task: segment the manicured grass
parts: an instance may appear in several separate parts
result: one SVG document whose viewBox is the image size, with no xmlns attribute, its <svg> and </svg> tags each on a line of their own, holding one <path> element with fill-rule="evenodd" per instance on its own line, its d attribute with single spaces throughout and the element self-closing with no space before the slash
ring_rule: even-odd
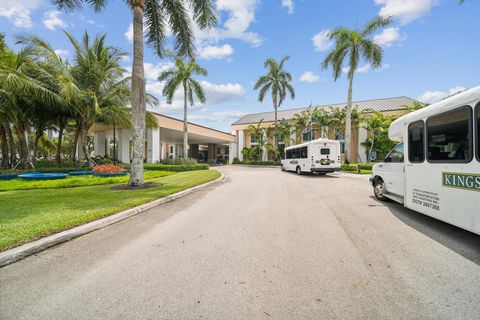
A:
<svg viewBox="0 0 480 320">
<path fill-rule="evenodd" d="M 180 173 L 150 180 L 161 185 L 153 188 L 138 190 L 112 190 L 112 185 L 93 186 L 72 188 L 52 189 L 21 190 L 0 192 L 0 250 L 5 250 L 11 247 L 37 239 L 47 235 L 71 228 L 150 201 L 167 196 L 185 189 L 217 179 L 220 175 L 219 171 L 209 170 L 201 170 Z"/>
<path fill-rule="evenodd" d="M 0 191 L 26 190 L 31 189 L 41 189 L 64 188 L 86 186 L 102 185 L 111 184 L 125 183 L 129 180 L 129 175 L 117 177 L 98 177 L 90 175 L 85 176 L 70 176 L 65 179 L 57 180 L 33 181 L 28 181 L 20 179 L 8 180 L 0 180 Z M 158 178 L 174 174 L 174 172 L 162 171 L 145 171 L 144 175 L 145 179 L 149 179 Z"/>
</svg>

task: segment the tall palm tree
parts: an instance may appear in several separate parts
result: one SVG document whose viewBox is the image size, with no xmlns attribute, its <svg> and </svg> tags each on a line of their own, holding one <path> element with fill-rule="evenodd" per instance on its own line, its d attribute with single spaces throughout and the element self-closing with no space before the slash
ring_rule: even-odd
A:
<svg viewBox="0 0 480 320">
<path fill-rule="evenodd" d="M 193 59 L 190 59 L 188 63 L 186 63 L 180 58 L 175 58 L 175 69 L 162 72 L 158 79 L 160 81 L 165 81 L 165 85 L 162 94 L 166 97 L 167 103 L 171 104 L 174 97 L 175 93 L 180 86 L 182 85 L 184 101 L 184 114 L 183 137 L 183 157 L 188 159 L 188 131 L 187 112 L 188 102 L 192 107 L 194 104 L 194 98 L 197 98 L 201 103 L 205 103 L 206 99 L 204 91 L 200 83 L 192 77 L 196 75 L 208 76 L 207 70 L 198 65 Z"/>
<path fill-rule="evenodd" d="M 295 91 L 291 83 L 292 82 L 292 78 L 291 74 L 283 69 L 285 63 L 289 58 L 289 56 L 285 56 L 278 62 L 272 58 L 268 58 L 264 63 L 264 67 L 268 70 L 266 74 L 260 77 L 254 85 L 254 90 L 260 89 L 258 99 L 262 103 L 268 91 L 271 91 L 272 102 L 274 107 L 275 117 L 274 129 L 275 131 L 274 143 L 275 151 L 278 147 L 277 113 L 277 110 L 286 99 L 287 94 L 289 94 L 291 99 L 295 99 Z"/>
<path fill-rule="evenodd" d="M 346 64 L 349 83 L 345 122 L 345 160 L 347 163 L 351 160 L 350 155 L 352 124 L 352 99 L 353 81 L 354 75 L 357 70 L 362 59 L 371 66 L 372 70 L 381 67 L 383 56 L 383 51 L 381 47 L 373 41 L 372 36 L 377 30 L 390 24 L 392 18 L 377 17 L 371 21 L 361 30 L 340 27 L 333 30 L 329 33 L 329 39 L 336 41 L 334 49 L 330 52 L 322 63 L 324 69 L 331 67 L 333 71 L 333 76 L 335 81 L 341 76 L 343 68 Z"/>
<path fill-rule="evenodd" d="M 178 56 L 188 56 L 193 58 L 195 54 L 194 37 L 193 28 L 188 10 L 189 6 L 193 12 L 193 21 L 201 29 L 207 29 L 217 25 L 217 17 L 212 0 L 166 0 L 162 1 L 154 0 L 124 0 L 133 12 L 133 55 L 132 78 L 132 97 L 131 101 L 133 120 L 133 158 L 129 186 L 140 186 L 144 184 L 143 167 L 145 143 L 146 114 L 145 93 L 144 60 L 143 56 L 144 50 L 143 39 L 144 33 L 143 26 L 145 21 L 147 44 L 154 48 L 159 56 L 163 56 L 166 39 L 170 29 L 175 41 L 174 46 Z M 107 4 L 108 0 L 52 0 L 53 4 L 62 9 L 72 10 L 80 8 L 82 4 L 90 4 L 96 12 L 103 10 Z"/>
</svg>

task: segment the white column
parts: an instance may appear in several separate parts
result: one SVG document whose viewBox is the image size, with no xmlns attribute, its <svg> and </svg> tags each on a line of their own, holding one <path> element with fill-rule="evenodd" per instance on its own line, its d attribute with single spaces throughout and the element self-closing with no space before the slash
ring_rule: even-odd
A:
<svg viewBox="0 0 480 320">
<path fill-rule="evenodd" d="M 238 152 L 238 157 L 240 161 L 243 161 L 243 157 L 242 152 L 243 148 L 245 147 L 244 130 L 238 130 L 237 133 Z"/>
<path fill-rule="evenodd" d="M 268 156 L 267 149 L 266 147 L 262 147 L 262 159 L 260 160 L 264 161 L 268 160 Z M 263 139 L 267 139 L 267 130 L 265 129 L 262 130 L 263 138 Z"/>
<path fill-rule="evenodd" d="M 99 131 L 101 132 L 96 132 L 94 135 L 94 140 L 95 142 L 94 147 L 95 151 L 95 155 L 102 156 L 102 158 L 105 154 L 105 132 L 103 131 Z"/>
<path fill-rule="evenodd" d="M 161 157 L 160 155 L 161 160 L 165 160 L 166 158 L 166 143 L 161 143 Z"/>
<path fill-rule="evenodd" d="M 359 155 L 358 153 L 359 161 L 362 162 L 367 162 L 368 160 L 366 157 L 366 148 L 361 143 L 365 141 L 367 139 L 368 135 L 368 131 L 364 128 L 359 128 L 358 137 L 358 150 L 357 148 Z"/>
<path fill-rule="evenodd" d="M 231 164 L 233 163 L 233 159 L 237 157 L 237 144 L 232 142 L 233 143 L 229 143 L 229 157 L 228 161 L 230 165 Z"/>
<path fill-rule="evenodd" d="M 147 162 L 150 163 L 154 163 L 159 162 L 160 158 L 160 139 L 159 128 L 147 128 Z"/>
<path fill-rule="evenodd" d="M 118 129 L 117 131 L 118 147 L 118 160 L 124 163 L 130 163 L 130 151 L 129 144 L 131 137 L 131 131 L 128 129 Z"/>
</svg>

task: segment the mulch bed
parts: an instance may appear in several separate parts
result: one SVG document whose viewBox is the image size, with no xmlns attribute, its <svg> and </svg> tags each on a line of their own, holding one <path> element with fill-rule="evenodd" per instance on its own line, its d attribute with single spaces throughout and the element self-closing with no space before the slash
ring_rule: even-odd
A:
<svg viewBox="0 0 480 320">
<path fill-rule="evenodd" d="M 124 184 L 111 187 L 112 190 L 139 190 L 157 187 L 163 185 L 159 183 L 147 182 L 140 186 L 131 186 Z"/>
</svg>

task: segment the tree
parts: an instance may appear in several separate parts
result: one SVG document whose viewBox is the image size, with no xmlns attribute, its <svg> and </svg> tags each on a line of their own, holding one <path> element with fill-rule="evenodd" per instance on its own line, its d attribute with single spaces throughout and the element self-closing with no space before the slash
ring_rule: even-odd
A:
<svg viewBox="0 0 480 320">
<path fill-rule="evenodd" d="M 367 156 L 367 160 L 369 160 L 368 157 L 372 152 L 375 147 L 377 142 L 376 137 L 381 134 L 386 134 L 390 125 L 396 117 L 390 116 L 386 116 L 382 113 L 376 112 L 364 118 L 360 122 L 360 127 L 366 129 L 369 135 L 365 144 L 370 147 Z"/>
<path fill-rule="evenodd" d="M 428 106 L 430 104 L 426 103 L 422 103 L 417 101 L 413 101 L 412 104 L 408 105 L 403 105 L 407 110 L 412 111 L 416 111 L 424 108 Z"/>
<path fill-rule="evenodd" d="M 279 141 L 284 142 L 285 146 L 289 146 L 293 143 L 295 143 L 295 140 L 290 136 L 295 133 L 294 130 L 295 129 L 291 122 L 287 120 L 283 119 L 279 120 L 278 127 L 278 133 Z"/>
<path fill-rule="evenodd" d="M 378 17 L 367 23 L 363 30 L 351 29 L 344 27 L 336 28 L 329 33 L 329 38 L 335 41 L 335 46 L 322 63 L 324 69 L 331 67 L 333 72 L 333 76 L 335 81 L 341 76 L 345 64 L 348 69 L 347 73 L 349 82 L 345 122 L 345 160 L 347 163 L 351 160 L 350 155 L 352 124 L 352 101 L 353 81 L 354 75 L 357 70 L 362 59 L 371 66 L 372 70 L 381 67 L 383 56 L 383 51 L 381 47 L 372 40 L 372 36 L 377 30 L 390 24 L 391 18 Z"/>
<path fill-rule="evenodd" d="M 275 134 L 274 139 L 274 143 L 275 151 L 278 147 L 277 115 L 277 110 L 285 100 L 288 93 L 291 99 L 295 99 L 295 90 L 291 84 L 292 80 L 291 74 L 282 69 L 285 63 L 289 58 L 287 55 L 278 62 L 272 58 L 268 58 L 264 63 L 264 67 L 268 70 L 266 75 L 264 75 L 259 78 L 254 86 L 254 90 L 259 90 L 258 100 L 262 103 L 268 91 L 271 91 L 272 102 L 274 107 L 275 118 L 274 125 Z"/>
<path fill-rule="evenodd" d="M 205 103 L 206 99 L 204 91 L 200 83 L 192 77 L 196 75 L 208 76 L 207 70 L 201 67 L 192 59 L 187 64 L 181 58 L 175 58 L 175 70 L 166 70 L 159 76 L 158 80 L 166 83 L 165 84 L 162 93 L 166 97 L 167 103 L 171 104 L 175 94 L 180 85 L 182 86 L 184 99 L 184 114 L 183 137 L 183 157 L 188 159 L 188 129 L 187 114 L 188 102 L 192 107 L 194 104 L 194 98 L 197 98 L 201 103 Z"/>
<path fill-rule="evenodd" d="M 262 128 L 263 119 L 262 119 L 255 125 L 248 125 L 247 129 L 249 133 L 253 137 L 256 142 L 256 146 L 258 154 L 258 158 L 262 161 L 263 161 L 265 154 L 263 154 L 264 149 L 268 154 L 268 151 L 272 149 L 271 143 L 270 145 L 268 141 L 269 135 L 269 128 Z"/>
<path fill-rule="evenodd" d="M 300 142 L 301 140 L 301 135 L 306 128 L 309 120 L 310 116 L 308 111 L 302 111 L 302 112 L 295 114 L 292 120 L 295 130 L 294 130 L 296 137 L 296 142 Z"/>
<path fill-rule="evenodd" d="M 194 23 L 201 29 L 207 29 L 217 24 L 217 15 L 213 7 L 212 0 L 171 0 L 167 1 L 149 0 L 125 0 L 133 13 L 133 55 L 132 78 L 132 95 L 131 99 L 133 123 L 133 157 L 129 186 L 140 186 L 144 184 L 143 165 L 145 142 L 146 118 L 145 92 L 144 59 L 143 55 L 144 51 L 143 41 L 144 33 L 143 27 L 145 21 L 147 44 L 154 48 L 158 55 L 162 57 L 164 52 L 164 47 L 169 29 L 174 39 L 174 48 L 179 56 L 188 56 L 193 58 L 195 54 L 193 27 L 189 16 L 187 4 L 192 8 Z M 96 12 L 105 8 L 108 1 L 104 0 L 52 0 L 53 4 L 62 9 L 70 10 L 79 9 L 82 4 L 90 4 Z"/>
</svg>

